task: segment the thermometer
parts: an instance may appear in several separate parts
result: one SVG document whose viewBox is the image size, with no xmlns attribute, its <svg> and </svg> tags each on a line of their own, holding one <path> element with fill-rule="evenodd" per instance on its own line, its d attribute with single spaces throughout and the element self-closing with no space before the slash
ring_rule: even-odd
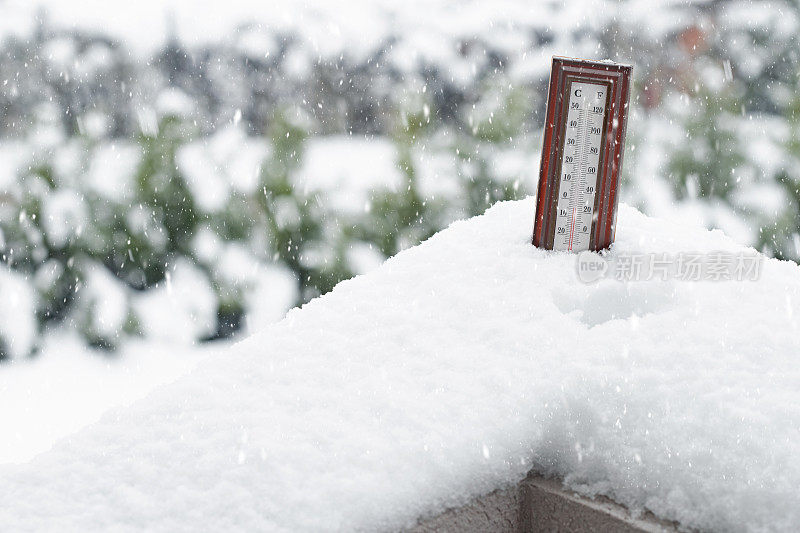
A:
<svg viewBox="0 0 800 533">
<path fill-rule="evenodd" d="M 574 252 L 607 248 L 613 242 L 618 198 L 618 183 L 622 160 L 627 115 L 631 67 L 606 61 L 591 61 L 554 57 L 550 79 L 539 180 L 533 244 L 541 248 Z"/>
</svg>

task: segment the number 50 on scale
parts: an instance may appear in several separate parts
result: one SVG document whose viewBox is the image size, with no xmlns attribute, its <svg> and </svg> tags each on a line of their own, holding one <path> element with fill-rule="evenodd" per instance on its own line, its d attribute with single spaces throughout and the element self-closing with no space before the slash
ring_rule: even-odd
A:
<svg viewBox="0 0 800 533">
<path fill-rule="evenodd" d="M 566 251 L 599 250 L 608 247 L 613 242 L 618 201 L 618 185 L 623 153 L 628 104 L 631 67 L 606 61 L 591 61 L 554 57 L 549 87 L 537 199 L 533 244 L 541 248 Z"/>
</svg>

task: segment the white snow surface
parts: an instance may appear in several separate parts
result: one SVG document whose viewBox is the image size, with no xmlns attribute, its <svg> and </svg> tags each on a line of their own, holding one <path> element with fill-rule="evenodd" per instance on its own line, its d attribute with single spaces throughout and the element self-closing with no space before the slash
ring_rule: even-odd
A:
<svg viewBox="0 0 800 533">
<path fill-rule="evenodd" d="M 150 341 L 129 341 L 115 355 L 87 349 L 85 341 L 73 332 L 56 331 L 45 335 L 39 355 L 31 360 L 20 358 L 3 365 L 0 374 L 0 425 L 3 437 L 0 441 L 0 464 L 28 462 L 37 455 L 48 450 L 61 439 L 100 419 L 112 407 L 128 405 L 144 397 L 157 386 L 168 383 L 187 373 L 222 346 L 229 346 L 229 341 L 217 341 L 197 346 L 167 344 Z M 1 523 L 0 530 L 7 531 Z"/>
<path fill-rule="evenodd" d="M 645 508 L 688 527 L 713 531 L 798 530 L 800 519 L 800 377 L 798 327 L 800 316 L 800 267 L 765 257 L 759 281 L 703 282 L 655 281 L 580 283 L 575 273 L 575 255 L 542 251 L 530 245 L 534 201 L 499 203 L 483 216 L 456 223 L 420 245 L 400 253 L 369 274 L 341 283 L 332 291 L 197 367 L 194 371 L 128 407 L 115 410 L 28 463 L 0 467 L 0 522 L 8 531 L 312 531 L 396 529 L 523 478 L 529 470 L 563 476 L 568 486 L 589 494 L 606 494 L 635 509 Z M 721 233 L 649 218 L 621 205 L 614 253 L 739 251 L 744 249 Z"/>
</svg>

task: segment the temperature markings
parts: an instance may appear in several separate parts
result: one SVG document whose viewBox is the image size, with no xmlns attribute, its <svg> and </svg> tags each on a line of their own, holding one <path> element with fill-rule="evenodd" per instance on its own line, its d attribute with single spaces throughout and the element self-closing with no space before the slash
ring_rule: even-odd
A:
<svg viewBox="0 0 800 533">
<path fill-rule="evenodd" d="M 590 234 L 594 212 L 594 208 L 602 134 L 606 112 L 606 85 L 575 81 L 571 83 L 566 126 L 565 131 L 556 219 L 556 225 L 553 248 L 557 250 L 578 251 L 589 249 Z"/>
</svg>

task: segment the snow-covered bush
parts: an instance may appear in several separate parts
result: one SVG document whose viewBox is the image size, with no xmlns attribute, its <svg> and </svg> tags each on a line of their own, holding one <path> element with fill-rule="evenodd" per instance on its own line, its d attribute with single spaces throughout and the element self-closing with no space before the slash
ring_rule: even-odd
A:
<svg viewBox="0 0 800 533">
<path fill-rule="evenodd" d="M 495 201 L 523 197 L 535 188 L 550 58 L 554 53 L 634 62 L 634 90 L 625 159 L 623 198 L 654 214 L 695 219 L 779 257 L 800 259 L 800 200 L 798 103 L 797 7 L 786 2 L 665 3 L 638 10 L 635 2 L 601 2 L 596 16 L 568 25 L 556 24 L 573 3 L 541 5 L 533 17 L 526 8 L 499 10 L 484 25 L 465 24 L 462 32 L 430 20 L 421 31 L 401 18 L 361 40 L 345 34 L 321 46 L 314 28 L 248 24 L 221 42 L 189 47 L 173 39 L 146 59 L 109 37 L 52 29 L 45 21 L 30 36 L 12 35 L 0 44 L 0 72 L 15 72 L 0 81 L 0 258 L 15 280 L 28 286 L 35 331 L 53 327 L 72 327 L 93 345 L 112 350 L 130 336 L 145 335 L 187 342 L 227 336 L 277 318 L 286 307 L 304 302 L 435 233 L 455 219 L 481 213 Z M 0 323 L 6 356 L 31 352 L 36 342 L 8 341 L 10 330 Z M 452 16 L 473 20 L 470 9 Z"/>
</svg>

